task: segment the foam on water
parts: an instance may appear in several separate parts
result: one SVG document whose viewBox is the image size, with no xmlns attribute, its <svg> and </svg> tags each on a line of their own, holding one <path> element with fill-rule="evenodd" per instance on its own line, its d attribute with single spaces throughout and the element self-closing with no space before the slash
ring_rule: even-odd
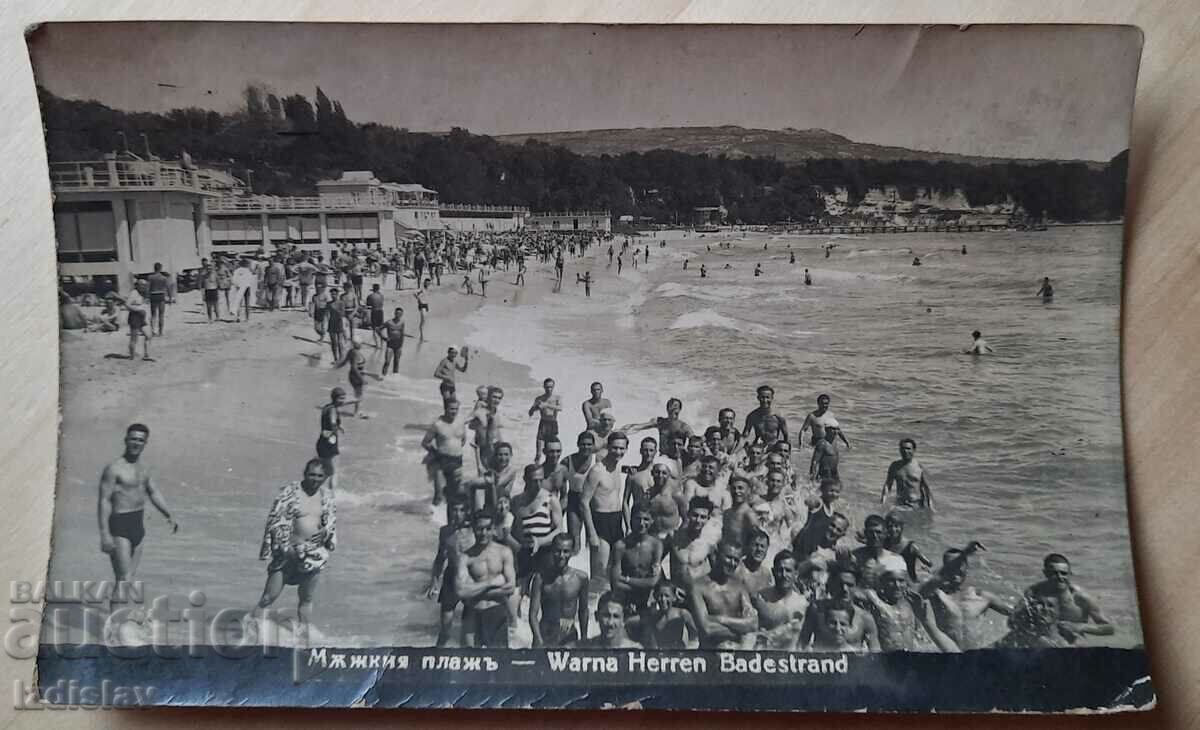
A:
<svg viewBox="0 0 1200 730">
<path fill-rule="evenodd" d="M 761 325 L 739 321 L 721 314 L 712 309 L 704 309 L 679 316 L 668 328 L 675 330 L 708 327 L 720 328 L 756 334 L 771 334 L 770 328 Z"/>
</svg>

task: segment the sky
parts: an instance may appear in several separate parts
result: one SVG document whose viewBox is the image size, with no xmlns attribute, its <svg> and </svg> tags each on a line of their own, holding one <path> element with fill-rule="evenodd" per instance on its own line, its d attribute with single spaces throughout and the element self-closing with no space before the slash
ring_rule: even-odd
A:
<svg viewBox="0 0 1200 730">
<path fill-rule="evenodd" d="M 189 105 L 225 112 L 236 110 L 247 83 L 262 84 L 281 96 L 300 93 L 313 100 L 317 85 L 356 122 L 376 122 L 417 131 L 444 131 L 455 125 L 483 135 L 616 128 L 736 125 L 749 128 L 822 128 L 857 141 L 927 150 L 999 157 L 1106 160 L 1126 148 L 1141 45 L 1141 33 L 1129 26 L 865 26 L 809 26 L 389 25 L 210 23 L 47 24 L 29 38 L 36 81 L 60 97 L 95 100 L 126 111 L 164 111 Z"/>
</svg>

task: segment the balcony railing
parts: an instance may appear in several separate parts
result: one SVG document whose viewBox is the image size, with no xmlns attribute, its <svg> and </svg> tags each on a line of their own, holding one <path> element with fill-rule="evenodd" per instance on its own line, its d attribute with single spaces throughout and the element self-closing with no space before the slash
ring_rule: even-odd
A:
<svg viewBox="0 0 1200 730">
<path fill-rule="evenodd" d="M 450 203 L 440 203 L 440 210 L 463 212 L 506 213 L 529 213 L 529 208 L 521 206 L 499 206 L 470 204 Z"/>
<path fill-rule="evenodd" d="M 226 196 L 208 201 L 207 210 L 211 213 L 255 211 L 342 210 L 378 210 L 390 208 L 433 208 L 438 206 L 437 201 L 398 199 L 386 194 L 353 193 L 347 194 L 312 196 L 272 196 L 260 195 Z"/>
<path fill-rule="evenodd" d="M 201 170 L 188 169 L 178 165 L 153 161 L 102 160 L 97 161 L 63 162 L 50 163 L 50 175 L 53 188 L 57 190 L 87 190 L 124 188 L 143 189 L 167 188 L 208 191 L 231 190 L 229 179 L 214 177 Z"/>
<path fill-rule="evenodd" d="M 555 211 L 539 212 L 531 213 L 531 218 L 541 219 L 560 218 L 593 217 L 610 217 L 610 211 L 590 211 L 584 210 L 582 211 L 565 211 L 559 212 Z"/>
</svg>

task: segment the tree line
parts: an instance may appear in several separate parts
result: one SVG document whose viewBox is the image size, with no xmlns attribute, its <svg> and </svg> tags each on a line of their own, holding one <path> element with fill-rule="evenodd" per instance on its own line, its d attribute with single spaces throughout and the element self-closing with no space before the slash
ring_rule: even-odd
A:
<svg viewBox="0 0 1200 730">
<path fill-rule="evenodd" d="M 438 191 L 442 201 L 526 206 L 534 210 L 598 209 L 665 222 L 690 222 L 694 206 L 725 205 L 731 221 L 752 224 L 817 220 L 826 216 L 820 193 L 844 187 L 854 204 L 871 188 L 896 186 L 902 199 L 912 200 L 920 189 L 948 192 L 962 190 L 971 206 L 1002 203 L 1010 196 L 1033 217 L 1068 222 L 1120 219 L 1123 210 L 1127 153 L 1123 152 L 1102 166 L 1073 162 L 971 164 L 952 162 L 817 159 L 789 165 L 773 159 L 701 155 L 664 150 L 587 157 L 531 139 L 520 145 L 506 144 L 458 127 L 437 135 L 348 119 L 342 106 L 317 87 L 313 102 L 300 93 L 282 97 L 257 85 L 246 87 L 241 108 L 229 114 L 197 108 L 174 109 L 164 114 L 115 110 L 95 101 L 64 100 L 39 87 L 50 161 L 94 160 L 127 142 L 140 155 L 142 134 L 151 152 L 165 159 L 177 159 L 185 149 L 198 164 L 223 168 L 252 183 L 256 194 L 312 195 L 318 180 L 336 177 L 345 170 L 372 170 L 381 180 L 422 184 Z"/>
</svg>

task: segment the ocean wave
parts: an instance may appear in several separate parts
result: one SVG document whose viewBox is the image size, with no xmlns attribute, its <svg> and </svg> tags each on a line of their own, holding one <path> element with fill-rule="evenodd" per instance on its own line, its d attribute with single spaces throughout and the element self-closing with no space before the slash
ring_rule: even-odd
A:
<svg viewBox="0 0 1200 730">
<path fill-rule="evenodd" d="M 704 309 L 679 316 L 670 326 L 672 330 L 713 327 L 757 334 L 769 334 L 772 330 L 762 325 L 743 322 L 723 315 L 711 309 Z"/>
</svg>

